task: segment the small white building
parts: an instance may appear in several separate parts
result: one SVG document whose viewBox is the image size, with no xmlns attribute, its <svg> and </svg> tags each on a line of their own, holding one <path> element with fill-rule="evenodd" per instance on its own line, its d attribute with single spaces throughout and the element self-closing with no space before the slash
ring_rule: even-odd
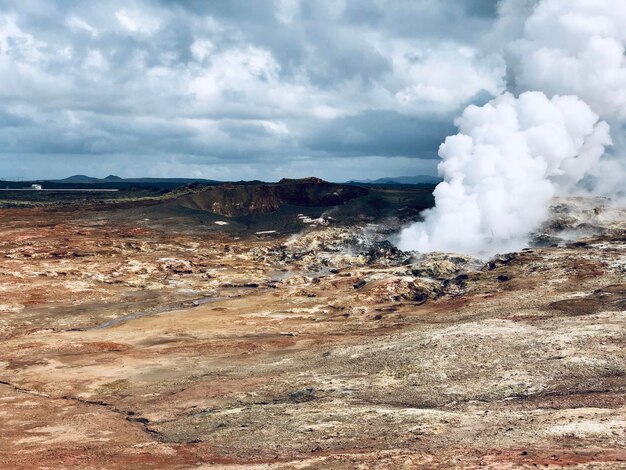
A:
<svg viewBox="0 0 626 470">
<path fill-rule="evenodd" d="M 34 190 L 41 190 L 43 189 L 41 184 L 32 184 L 31 187 Z"/>
</svg>

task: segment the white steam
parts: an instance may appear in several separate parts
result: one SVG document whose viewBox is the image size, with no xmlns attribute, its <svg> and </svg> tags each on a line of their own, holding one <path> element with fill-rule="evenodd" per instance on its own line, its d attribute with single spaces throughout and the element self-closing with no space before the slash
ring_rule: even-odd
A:
<svg viewBox="0 0 626 470">
<path fill-rule="evenodd" d="M 624 155 L 619 147 L 611 159 L 602 158 L 606 146 L 611 144 L 608 124 L 600 118 L 615 124 L 626 119 L 626 1 L 604 0 L 543 0 L 537 4 L 524 24 L 523 36 L 509 44 L 507 60 L 510 88 L 522 94 L 517 98 L 508 92 L 481 107 L 469 106 L 455 122 L 460 133 L 447 138 L 438 151 L 442 160 L 438 170 L 444 180 L 435 190 L 435 207 L 423 213 L 425 220 L 401 231 L 398 246 L 403 249 L 423 251 L 453 251 L 481 255 L 518 249 L 525 245 L 529 234 L 545 220 L 551 198 L 556 194 L 572 190 L 587 174 L 598 177 L 597 187 L 614 188 L 624 184 Z M 506 0 L 501 5 L 501 12 L 513 11 Z M 512 23 L 503 17 L 500 24 Z"/>
<path fill-rule="evenodd" d="M 438 168 L 445 181 L 435 189 L 436 207 L 424 213 L 425 221 L 408 228 L 401 232 L 399 248 L 423 251 L 457 251 L 479 255 L 488 246 L 490 251 L 516 250 L 526 243 L 526 234 L 537 227 L 545 218 L 549 202 L 558 187 L 571 187 L 581 179 L 589 168 L 596 164 L 610 140 L 608 124 L 599 120 L 584 102 L 572 96 L 548 98 L 541 92 L 527 92 L 516 98 L 508 92 L 482 107 L 470 106 L 456 122 L 461 133 L 447 138 L 438 153 L 443 160 Z"/>
<path fill-rule="evenodd" d="M 549 95 L 558 94 L 572 94 L 579 97 L 591 106 L 593 110 L 604 118 L 626 120 L 626 61 L 624 57 L 626 41 L 626 2 L 622 0 L 546 0 L 539 3 L 525 23 L 523 37 L 510 44 L 508 60 L 509 73 L 517 91 L 540 90 Z"/>
</svg>

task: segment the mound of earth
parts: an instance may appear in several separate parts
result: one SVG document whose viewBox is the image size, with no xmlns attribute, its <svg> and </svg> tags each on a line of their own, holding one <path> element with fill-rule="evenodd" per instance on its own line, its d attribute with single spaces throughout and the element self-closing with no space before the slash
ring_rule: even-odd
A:
<svg viewBox="0 0 626 470">
<path fill-rule="evenodd" d="M 355 198 L 367 195 L 369 190 L 363 187 L 330 183 L 317 178 L 306 178 L 304 179 L 284 179 L 274 184 L 227 184 L 218 186 L 208 187 L 204 190 L 181 196 L 178 201 L 181 206 L 192 209 L 207 211 L 229 217 L 254 214 L 263 214 L 276 211 L 283 205 L 289 205 L 307 207 L 323 207 L 341 205 Z"/>
</svg>

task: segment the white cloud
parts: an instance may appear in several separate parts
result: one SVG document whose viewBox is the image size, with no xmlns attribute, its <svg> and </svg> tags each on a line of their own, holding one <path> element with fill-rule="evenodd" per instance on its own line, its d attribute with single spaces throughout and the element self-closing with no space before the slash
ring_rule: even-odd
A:
<svg viewBox="0 0 626 470">
<path fill-rule="evenodd" d="M 115 12 L 115 16 L 121 26 L 122 26 L 131 33 L 137 33 L 150 35 L 156 32 L 160 27 L 160 23 L 159 19 L 148 14 L 144 11 L 134 10 L 130 11 L 125 9 L 121 9 Z"/>
<path fill-rule="evenodd" d="M 191 46 L 191 51 L 195 60 L 199 62 L 202 62 L 209 58 L 211 54 L 215 49 L 215 45 L 212 41 L 205 39 L 195 39 Z"/>
<path fill-rule="evenodd" d="M 300 0 L 274 0 L 275 13 L 277 20 L 283 23 L 291 23 L 297 17 L 300 12 Z"/>
<path fill-rule="evenodd" d="M 394 95 L 402 106 L 409 109 L 422 110 L 426 107 L 436 112 L 452 112 L 480 92 L 485 91 L 494 96 L 505 90 L 504 75 L 504 62 L 497 56 L 479 57 L 477 51 L 455 45 L 444 45 L 436 48 L 418 49 L 406 48 L 394 57 L 394 79 L 402 81 L 403 87 Z"/>
<path fill-rule="evenodd" d="M 591 105 L 592 109 L 603 116 L 622 120 L 626 119 L 626 2 L 610 0 L 543 0 L 525 23 L 523 37 L 511 46 L 513 72 L 518 90 L 539 89 L 549 94 L 575 94 Z"/>
<path fill-rule="evenodd" d="M 36 39 L 33 35 L 23 31 L 16 23 L 15 17 L 9 16 L 0 17 L 0 55 L 19 62 L 35 64 L 45 59 L 45 43 Z"/>
<path fill-rule="evenodd" d="M 89 32 L 93 36 L 98 36 L 98 30 L 89 24 L 83 19 L 79 17 L 75 16 L 70 16 L 67 21 L 67 26 L 73 29 L 79 30 L 83 30 Z"/>
</svg>

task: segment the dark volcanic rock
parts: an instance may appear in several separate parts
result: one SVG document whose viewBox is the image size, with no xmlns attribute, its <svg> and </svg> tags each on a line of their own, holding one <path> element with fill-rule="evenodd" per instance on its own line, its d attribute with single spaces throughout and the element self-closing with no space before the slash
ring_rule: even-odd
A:
<svg viewBox="0 0 626 470">
<path fill-rule="evenodd" d="M 501 255 L 497 255 L 484 266 L 482 270 L 493 270 L 500 266 L 507 265 L 517 257 L 517 253 L 508 253 Z"/>
<path fill-rule="evenodd" d="M 621 311 L 626 309 L 626 284 L 618 284 L 604 287 L 595 291 L 591 294 L 587 296 L 562 300 L 550 303 L 547 308 L 553 310 L 559 311 L 566 315 L 571 316 L 589 315 L 602 311 Z"/>
<path fill-rule="evenodd" d="M 371 264 L 382 261 L 384 264 L 391 265 L 399 265 L 404 264 L 410 261 L 411 255 L 399 249 L 387 240 L 379 242 L 376 242 L 366 251 L 362 253 L 366 258 L 368 263 Z"/>
</svg>

